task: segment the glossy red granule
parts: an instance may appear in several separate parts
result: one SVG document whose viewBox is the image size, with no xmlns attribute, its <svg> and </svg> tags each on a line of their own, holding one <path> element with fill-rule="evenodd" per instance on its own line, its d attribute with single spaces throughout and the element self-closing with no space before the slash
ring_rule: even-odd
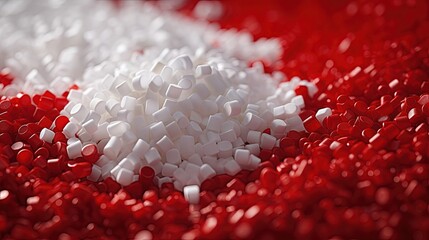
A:
<svg viewBox="0 0 429 240">
<path fill-rule="evenodd" d="M 68 120 L 57 113 L 65 104 L 64 97 L 56 97 L 49 93 L 33 97 L 23 94 L 11 99 L 1 98 L 0 107 L 0 235 L 4 239 L 59 238 L 68 239 L 85 238 L 120 239 L 138 237 L 142 239 L 333 239 L 429 239 L 429 136 L 428 132 L 429 116 L 429 38 L 428 3 L 422 0 L 408 1 L 330 1 L 290 1 L 272 0 L 261 5 L 252 2 L 230 1 L 223 2 L 225 13 L 218 21 L 224 28 L 235 27 L 249 29 L 255 37 L 281 37 L 284 47 L 283 64 L 277 63 L 267 67 L 267 71 L 279 69 L 289 76 L 295 75 L 314 80 L 320 92 L 310 99 L 305 88 L 296 90 L 305 96 L 306 108 L 300 115 L 309 133 L 290 132 L 280 140 L 280 146 L 270 150 L 261 150 L 260 157 L 263 161 L 258 169 L 252 172 L 242 171 L 235 176 L 219 175 L 202 183 L 199 205 L 189 205 L 169 182 L 158 190 L 153 184 L 154 171 L 148 167 L 141 169 L 139 181 L 124 188 L 110 178 L 98 183 L 85 180 L 93 158 L 67 159 L 65 137 L 60 132 Z M 55 123 L 56 132 L 54 144 L 41 143 L 37 133 L 51 121 Z M 334 113 L 321 124 L 314 121 L 315 110 L 329 106 Z M 194 4 L 190 3 L 181 10 L 188 15 Z M 47 108 L 53 105 L 58 108 L 54 111 Z M 31 152 L 34 159 L 27 163 Z"/>
</svg>

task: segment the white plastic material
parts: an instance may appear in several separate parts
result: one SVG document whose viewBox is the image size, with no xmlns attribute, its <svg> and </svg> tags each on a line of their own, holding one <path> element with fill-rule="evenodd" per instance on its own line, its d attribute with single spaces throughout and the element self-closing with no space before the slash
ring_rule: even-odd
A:
<svg viewBox="0 0 429 240">
<path fill-rule="evenodd" d="M 0 94 L 18 92 L 38 93 L 50 86 L 54 87 L 56 92 L 68 89 L 72 83 L 71 79 L 79 79 L 79 89 L 70 91 L 68 96 L 69 102 L 61 113 L 69 117 L 70 121 L 62 131 L 69 140 L 67 150 L 71 157 L 79 156 L 82 142 L 96 144 L 103 156 L 94 165 L 90 179 L 94 181 L 112 177 L 125 186 L 135 181 L 139 168 L 149 165 L 155 170 L 157 185 L 171 180 L 178 191 L 189 185 L 199 185 L 206 179 L 222 173 L 233 175 L 242 169 L 253 170 L 259 165 L 260 159 L 256 157 L 261 149 L 270 149 L 290 130 L 305 131 L 298 112 L 305 107 L 304 98 L 296 95 L 294 89 L 301 85 L 307 86 L 311 97 L 318 89 L 310 82 L 294 77 L 288 82 L 278 83 L 285 77 L 278 73 L 270 74 L 264 73 L 262 65 L 257 63 L 251 68 L 246 65 L 250 60 L 263 59 L 274 61 L 279 58 L 280 44 L 276 39 L 262 39 L 255 42 L 245 33 L 220 30 L 215 26 L 193 22 L 171 12 L 157 9 L 149 4 L 128 2 L 126 11 L 120 11 L 116 14 L 107 14 L 107 3 L 101 2 L 70 3 L 66 1 L 38 4 L 34 3 L 24 4 L 19 12 L 9 8 L 3 8 L 2 17 L 6 25 L 0 29 L 0 34 L 6 38 L 0 42 L 0 51 L 6 65 L 16 72 L 17 78 L 12 87 L 0 88 Z M 79 15 L 88 9 L 93 9 L 93 13 L 70 26 L 67 18 Z M 41 132 L 40 138 L 48 142 L 53 142 L 52 130 L 46 129 Z M 315 116 L 320 122 L 330 114 L 330 109 L 320 109 Z M 16 39 L 20 39 L 19 49 L 10 46 Z M 42 22 L 55 22 L 47 30 Z M 271 128 L 271 135 L 261 134 L 266 128 Z M 7 23 L 18 23 L 15 28 L 8 27 Z M 48 49 L 50 54 L 33 54 L 47 52 L 46 46 L 55 46 Z M 42 20 L 31 25 L 33 18 Z M 211 47 L 215 42 L 219 49 Z M 33 14 L 27 14 L 30 9 Z"/>
<path fill-rule="evenodd" d="M 198 204 L 200 200 L 200 195 L 199 197 L 200 191 L 200 189 L 198 185 L 193 185 L 189 186 L 185 186 L 183 190 L 184 192 L 184 196 L 187 201 L 191 204 Z"/>
<path fill-rule="evenodd" d="M 320 109 L 317 111 L 315 116 L 321 124 L 323 124 L 323 120 L 327 117 L 331 115 L 332 115 L 332 110 L 329 108 L 322 108 L 324 109 Z"/>
<path fill-rule="evenodd" d="M 55 133 L 49 129 L 45 128 L 41 130 L 40 135 L 40 139 L 45 141 L 49 143 L 52 143 L 53 139 L 54 139 Z"/>
</svg>

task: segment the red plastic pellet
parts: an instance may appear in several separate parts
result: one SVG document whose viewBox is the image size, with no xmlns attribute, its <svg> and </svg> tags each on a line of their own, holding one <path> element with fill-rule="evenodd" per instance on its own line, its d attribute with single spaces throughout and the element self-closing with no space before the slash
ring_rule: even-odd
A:
<svg viewBox="0 0 429 240">
<path fill-rule="evenodd" d="M 82 149 L 82 155 L 85 161 L 89 162 L 90 163 L 94 163 L 99 159 L 99 155 L 98 150 L 96 145 L 92 144 L 86 144 Z"/>
</svg>

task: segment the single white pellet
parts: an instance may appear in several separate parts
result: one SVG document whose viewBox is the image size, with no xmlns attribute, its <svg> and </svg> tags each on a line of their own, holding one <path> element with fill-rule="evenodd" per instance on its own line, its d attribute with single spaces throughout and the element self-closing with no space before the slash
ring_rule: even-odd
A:
<svg viewBox="0 0 429 240">
<path fill-rule="evenodd" d="M 225 113 L 229 116 L 235 116 L 241 113 L 241 103 L 239 101 L 235 100 L 224 103 L 224 107 Z"/>
<path fill-rule="evenodd" d="M 40 135 L 40 139 L 41 139 L 49 143 L 52 143 L 53 139 L 54 139 L 55 133 L 49 129 L 45 128 L 41 130 Z"/>
<path fill-rule="evenodd" d="M 290 130 L 301 131 L 305 131 L 305 129 L 303 125 L 302 119 L 297 115 L 296 115 L 292 117 L 287 119 L 286 120 L 287 129 Z"/>
<path fill-rule="evenodd" d="M 276 142 L 276 138 L 275 137 L 265 133 L 264 132 L 261 136 L 261 143 L 260 147 L 263 149 L 271 149 L 275 146 Z"/>
<path fill-rule="evenodd" d="M 200 126 L 197 122 L 191 121 L 190 122 L 190 123 L 186 129 L 188 134 L 194 137 L 194 138 L 198 138 L 198 135 L 199 137 L 202 133 L 202 130 Z"/>
<path fill-rule="evenodd" d="M 122 82 L 115 86 L 115 88 L 120 95 L 123 96 L 130 94 L 132 90 L 131 89 L 131 88 L 127 82 L 125 81 Z"/>
<path fill-rule="evenodd" d="M 205 82 L 209 85 L 213 92 L 217 94 L 222 94 L 226 91 L 227 87 L 227 85 L 220 74 L 212 74 L 205 77 L 204 78 Z"/>
<path fill-rule="evenodd" d="M 80 122 L 84 120 L 87 116 L 89 112 L 81 103 L 77 104 L 72 108 L 70 112 L 71 116 L 78 120 Z"/>
<path fill-rule="evenodd" d="M 130 129 L 130 125 L 128 123 L 121 121 L 112 121 L 107 127 L 107 131 L 111 137 L 115 136 L 119 137 L 123 135 L 126 131 Z"/>
<path fill-rule="evenodd" d="M 187 75 L 185 75 L 185 77 L 184 75 L 178 83 L 178 86 L 182 88 L 182 90 L 188 90 L 192 88 L 194 79 L 193 76 Z"/>
<path fill-rule="evenodd" d="M 211 141 L 203 145 L 203 150 L 206 156 L 207 155 L 216 155 L 219 151 L 219 150 L 217 146 L 215 141 Z"/>
<path fill-rule="evenodd" d="M 149 89 L 154 92 L 158 92 L 161 88 L 163 84 L 163 79 L 158 75 L 154 75 L 149 84 Z"/>
<path fill-rule="evenodd" d="M 304 100 L 302 96 L 300 95 L 293 97 L 291 101 L 293 103 L 298 107 L 301 109 L 303 109 L 305 106 Z"/>
<path fill-rule="evenodd" d="M 185 181 L 186 181 L 188 177 L 184 169 L 182 168 L 178 168 L 174 171 L 173 176 L 177 181 L 178 181 L 182 183 L 182 185 L 183 185 Z"/>
<path fill-rule="evenodd" d="M 183 129 L 184 128 L 186 128 L 189 124 L 189 119 L 181 112 L 175 112 L 173 115 L 173 117 L 179 126 L 179 127 Z"/>
<path fill-rule="evenodd" d="M 152 140 L 157 141 L 167 134 L 165 126 L 163 123 L 164 122 L 158 122 L 156 123 L 150 127 L 150 133 Z"/>
<path fill-rule="evenodd" d="M 202 160 L 200 155 L 196 153 L 195 153 L 192 155 L 187 159 L 189 163 L 190 163 L 200 166 L 203 164 Z"/>
<path fill-rule="evenodd" d="M 233 148 L 232 143 L 228 141 L 222 141 L 217 144 L 219 153 L 218 154 L 219 157 L 222 158 L 228 157 L 232 156 L 233 150 L 232 152 Z"/>
<path fill-rule="evenodd" d="M 317 111 L 315 116 L 322 125 L 324 119 L 329 116 L 332 115 L 332 110 L 329 108 L 322 108 Z"/>
<path fill-rule="evenodd" d="M 157 100 L 155 99 L 150 98 L 146 100 L 145 105 L 145 114 L 147 115 L 151 115 L 157 111 L 158 109 L 159 111 L 159 104 Z"/>
<path fill-rule="evenodd" d="M 162 153 L 167 153 L 167 151 L 174 147 L 174 145 L 172 141 L 166 136 L 163 136 L 156 144 L 159 149 Z"/>
<path fill-rule="evenodd" d="M 237 149 L 235 152 L 234 157 L 235 161 L 241 166 L 243 167 L 248 165 L 250 156 L 250 151 L 246 149 Z"/>
<path fill-rule="evenodd" d="M 175 165 L 179 165 L 181 162 L 181 158 L 179 150 L 175 148 L 171 148 L 173 149 L 168 150 L 166 154 L 166 159 L 167 163 L 170 163 Z"/>
<path fill-rule="evenodd" d="M 259 165 L 261 163 L 261 159 L 258 157 L 252 154 L 250 156 L 250 161 L 249 161 L 247 169 L 252 170 L 256 169 Z"/>
<path fill-rule="evenodd" d="M 178 85 L 174 84 L 170 84 L 168 87 L 166 94 L 166 97 L 172 99 L 178 99 L 180 96 L 182 92 L 182 88 Z"/>
<path fill-rule="evenodd" d="M 102 100 L 104 99 L 97 98 L 93 98 L 90 103 L 90 109 L 95 111 L 96 112 L 100 114 L 102 114 L 104 109 L 105 109 L 106 105 L 106 101 Z"/>
<path fill-rule="evenodd" d="M 103 154 L 107 157 L 112 160 L 116 159 L 122 147 L 122 141 L 119 137 L 113 136 L 115 137 L 111 137 L 109 141 L 107 143 L 103 150 Z"/>
<path fill-rule="evenodd" d="M 286 124 L 283 120 L 279 119 L 274 119 L 271 124 L 271 131 L 274 133 L 279 133 L 283 134 L 285 132 L 286 128 Z"/>
<path fill-rule="evenodd" d="M 93 119 L 91 119 L 87 121 L 82 125 L 83 129 L 90 134 L 92 134 L 97 131 L 98 127 L 98 126 L 95 120 Z"/>
<path fill-rule="evenodd" d="M 163 165 L 162 172 L 161 172 L 163 176 L 172 177 L 173 177 L 173 175 L 176 169 L 178 169 L 177 165 L 172 164 L 168 163 L 167 163 Z"/>
<path fill-rule="evenodd" d="M 221 141 L 220 135 L 217 133 L 209 131 L 208 133 L 207 131 L 207 135 L 208 141 L 213 141 L 217 143 Z"/>
<path fill-rule="evenodd" d="M 196 77 L 200 77 L 204 76 L 209 75 L 212 73 L 212 70 L 210 66 L 208 65 L 200 65 L 196 67 L 195 74 Z"/>
<path fill-rule="evenodd" d="M 77 124 L 70 122 L 68 123 L 67 123 L 63 129 L 63 133 L 67 138 L 71 138 L 76 136 L 74 135 L 78 132 L 79 128 Z"/>
<path fill-rule="evenodd" d="M 217 115 L 211 115 L 208 120 L 207 129 L 218 133 L 219 132 L 220 132 L 222 124 L 224 120 L 219 116 Z"/>
<path fill-rule="evenodd" d="M 249 131 L 247 135 L 247 139 L 246 141 L 251 144 L 259 144 L 261 141 L 261 132 L 252 130 L 250 131 Z"/>
<path fill-rule="evenodd" d="M 180 157 L 181 155 L 182 159 L 186 159 L 190 157 L 191 155 L 195 153 L 194 142 L 194 137 L 187 135 L 182 135 L 177 141 L 176 145 L 180 152 Z"/>
<path fill-rule="evenodd" d="M 122 140 L 124 144 L 128 145 L 129 144 L 133 144 L 137 141 L 137 137 L 131 130 L 127 130 L 122 136 Z"/>
<path fill-rule="evenodd" d="M 174 122 L 169 123 L 166 127 L 167 134 L 170 138 L 170 139 L 174 141 L 175 140 L 182 134 L 181 130 L 179 126 L 176 122 L 172 121 Z"/>
<path fill-rule="evenodd" d="M 258 130 L 261 126 L 263 123 L 263 119 L 262 119 L 258 116 L 252 113 L 248 112 L 243 119 L 243 125 L 251 130 Z"/>
<path fill-rule="evenodd" d="M 86 178 L 91 181 L 96 182 L 100 179 L 101 175 L 101 168 L 99 166 L 95 165 L 93 165 L 92 168 L 91 174 Z"/>
<path fill-rule="evenodd" d="M 255 155 L 259 155 L 260 153 L 260 148 L 259 144 L 247 144 L 245 147 L 246 149 L 250 151 L 251 154 Z"/>
<path fill-rule="evenodd" d="M 285 114 L 285 118 L 289 118 L 297 115 L 295 114 L 298 114 L 298 107 L 293 103 L 289 103 L 284 106 Z"/>
<path fill-rule="evenodd" d="M 187 201 L 191 204 L 198 204 L 200 199 L 200 189 L 198 185 L 192 185 L 190 186 L 185 186 L 183 190 L 184 192 L 184 196 Z"/>
<path fill-rule="evenodd" d="M 232 142 L 236 141 L 237 137 L 236 132 L 232 129 L 221 133 L 220 136 L 221 140 L 223 141 L 227 141 Z"/>
<path fill-rule="evenodd" d="M 161 161 L 161 157 L 157 149 L 153 147 L 152 147 L 144 154 L 145 158 L 149 165 L 154 165 L 159 162 Z"/>
<path fill-rule="evenodd" d="M 132 111 L 135 109 L 137 103 L 137 99 L 133 97 L 129 96 L 124 96 L 122 99 L 120 104 L 121 108 Z"/>
<path fill-rule="evenodd" d="M 241 169 L 237 162 L 233 160 L 230 160 L 224 165 L 225 173 L 231 176 L 233 176 L 237 174 Z"/>
<path fill-rule="evenodd" d="M 116 115 L 120 109 L 120 103 L 114 99 L 110 99 L 106 101 L 105 108 L 110 115 L 112 116 L 116 116 Z"/>
<path fill-rule="evenodd" d="M 199 170 L 199 180 L 202 182 L 207 179 L 214 177 L 216 174 L 215 170 L 208 164 L 202 164 Z"/>
<path fill-rule="evenodd" d="M 132 183 L 133 181 L 134 172 L 127 169 L 121 168 L 118 173 L 116 179 L 117 182 L 124 186 L 126 186 Z"/>
<path fill-rule="evenodd" d="M 74 159 L 78 157 L 81 157 L 82 143 L 81 141 L 77 140 L 67 146 L 67 148 L 66 148 L 68 156 L 70 159 Z"/>
</svg>

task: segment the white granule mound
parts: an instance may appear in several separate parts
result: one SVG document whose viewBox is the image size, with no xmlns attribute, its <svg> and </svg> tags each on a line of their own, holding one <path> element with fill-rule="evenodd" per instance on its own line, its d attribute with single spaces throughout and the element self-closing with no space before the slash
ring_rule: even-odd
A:
<svg viewBox="0 0 429 240">
<path fill-rule="evenodd" d="M 304 99 L 293 91 L 299 85 L 305 85 L 313 96 L 317 90 L 313 83 L 294 77 L 289 82 L 279 83 L 285 77 L 280 73 L 264 74 L 262 64 L 256 63 L 250 68 L 247 63 L 251 60 L 277 61 L 281 53 L 280 43 L 275 39 L 262 39 L 254 42 L 248 33 L 220 30 L 217 26 L 188 19 L 169 11 L 135 1 L 126 1 L 122 10 L 115 9 L 105 1 L 83 1 L 11 1 L 0 3 L 0 35 L 4 36 L 0 41 L 0 67 L 8 67 L 17 78 L 14 84 L 0 89 L 0 94 L 13 95 L 20 91 L 37 93 L 48 89 L 59 95 L 75 82 L 80 90 L 72 90 L 68 96 L 70 102 L 61 113 L 71 119 L 62 132 L 69 138 L 67 152 L 71 159 L 81 156 L 81 147 L 91 143 L 97 145 L 102 156 L 94 165 L 89 180 L 97 181 L 110 177 L 125 186 L 138 179 L 139 170 L 144 166 L 151 166 L 156 174 L 156 183 L 173 182 L 176 189 L 183 191 L 190 202 L 198 202 L 198 186 L 205 180 L 219 174 L 234 175 L 243 169 L 254 170 L 261 161 L 258 157 L 260 149 L 270 149 L 279 144 L 278 139 L 291 130 L 304 131 L 303 123 L 298 114 L 304 106 Z M 262 132 L 268 127 L 271 131 L 271 135 Z"/>
</svg>

